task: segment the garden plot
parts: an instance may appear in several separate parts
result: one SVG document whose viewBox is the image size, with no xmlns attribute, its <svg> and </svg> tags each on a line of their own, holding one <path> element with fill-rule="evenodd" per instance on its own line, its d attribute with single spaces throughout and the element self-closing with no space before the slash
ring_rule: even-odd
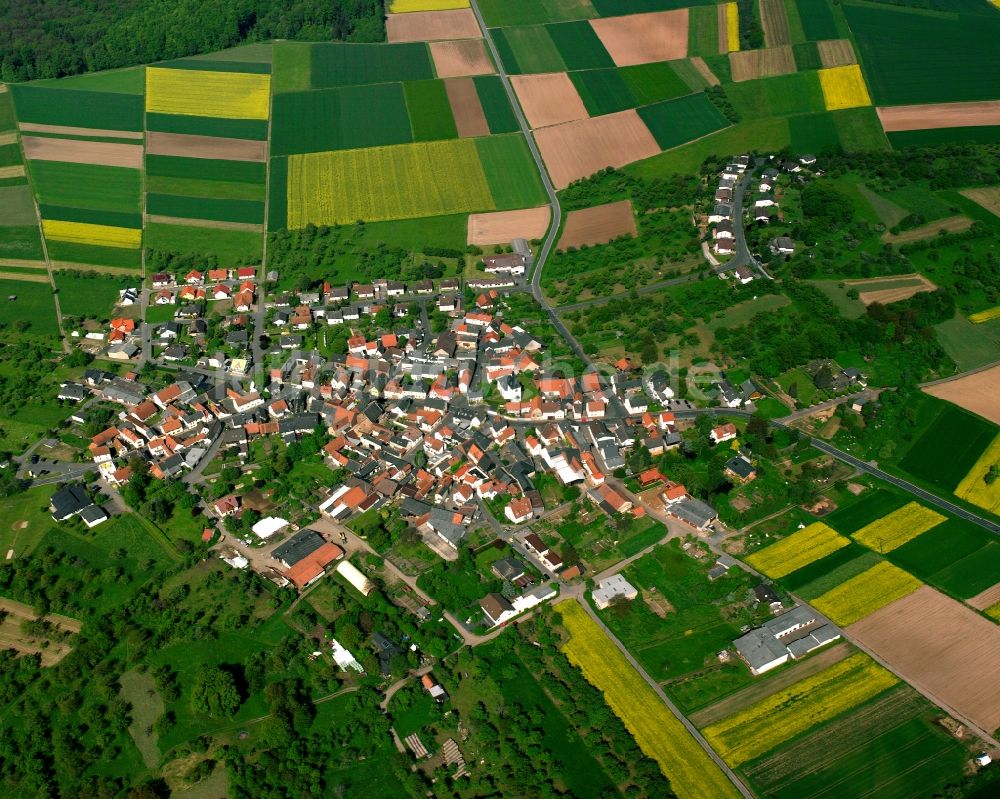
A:
<svg viewBox="0 0 1000 799">
<path fill-rule="evenodd" d="M 474 14 L 468 7 L 450 10 L 429 11 L 401 14 L 390 14 L 386 21 L 387 42 L 393 43 L 478 38 L 481 33 Z"/>
<path fill-rule="evenodd" d="M 685 58 L 687 54 L 689 18 L 688 8 L 591 20 L 590 24 L 617 66 L 626 66 Z"/>
<path fill-rule="evenodd" d="M 877 111 L 884 130 L 890 132 L 930 129 L 1000 125 L 1000 101 L 982 101 L 980 102 L 966 102 L 879 107 Z"/>
<path fill-rule="evenodd" d="M 1000 683 L 994 678 L 1000 668 L 1000 627 L 958 602 L 926 585 L 911 594 L 892 603 L 849 628 L 848 634 L 872 651 L 911 684 L 989 733 L 1000 727 Z"/>
<path fill-rule="evenodd" d="M 935 397 L 952 403 L 995 423 L 1000 425 L 1000 370 L 1000 365 L 979 372 L 925 388 L 925 392 Z"/>
<path fill-rule="evenodd" d="M 481 39 L 468 39 L 459 41 L 446 41 L 432 42 L 429 46 L 435 69 L 439 78 L 464 77 L 491 74 L 495 71 Z"/>
<path fill-rule="evenodd" d="M 513 76 L 511 82 L 530 126 L 535 129 L 588 118 L 588 113 L 573 83 L 565 72 L 559 73 Z"/>
<path fill-rule="evenodd" d="M 487 213 L 470 214 L 468 218 L 467 244 L 481 246 L 507 243 L 516 238 L 523 238 L 529 240 L 542 238 L 547 230 L 551 219 L 551 209 L 547 206 L 537 208 Z"/>
<path fill-rule="evenodd" d="M 606 243 L 620 236 L 636 237 L 637 231 L 633 208 L 630 200 L 621 201 L 569 212 L 557 248 L 564 249 L 571 247 L 589 246 Z"/>
</svg>

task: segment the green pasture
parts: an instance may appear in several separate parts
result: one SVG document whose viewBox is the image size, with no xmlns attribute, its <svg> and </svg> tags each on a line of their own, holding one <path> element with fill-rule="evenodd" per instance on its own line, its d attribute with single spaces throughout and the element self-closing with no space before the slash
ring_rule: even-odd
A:
<svg viewBox="0 0 1000 799">
<path fill-rule="evenodd" d="M 109 247 L 52 240 L 47 240 L 47 248 L 50 259 L 56 261 L 96 266 L 118 267 L 128 269 L 137 269 L 141 267 L 141 251 L 138 247 L 134 249 L 115 247 Z"/>
<path fill-rule="evenodd" d="M 7 279 L 0 279 L 0 323 L 11 324 L 18 321 L 27 322 L 30 326 L 26 332 L 37 335 L 53 335 L 58 333 L 52 289 L 48 283 L 33 282 Z"/>
<path fill-rule="evenodd" d="M 458 134 L 444 82 L 440 80 L 406 82 L 403 86 L 405 97 L 405 109 L 409 115 L 409 124 L 412 128 L 412 141 L 427 141 L 458 138 Z"/>
<path fill-rule="evenodd" d="M 30 171 L 40 203 L 57 206 L 75 207 L 95 210 L 138 214 L 141 210 L 142 176 L 140 170 L 127 168 L 64 162 L 35 160 L 30 163 Z"/>
<path fill-rule="evenodd" d="M 143 131 L 143 97 L 135 95 L 122 93 L 43 87 L 32 84 L 12 84 L 10 88 L 14 101 L 19 122 L 116 130 Z"/>
<path fill-rule="evenodd" d="M 310 87 L 315 88 L 329 88 L 339 86 L 382 83 L 396 81 L 431 79 L 435 76 L 427 44 L 421 43 L 367 44 L 332 43 L 312 44 L 310 55 Z"/>
<path fill-rule="evenodd" d="M 59 293 L 60 306 L 63 314 L 73 316 L 84 316 L 107 317 L 118 300 L 120 289 L 136 285 L 135 279 L 105 274 L 91 274 L 79 272 L 61 271 L 55 274 L 55 280 Z"/>
<path fill-rule="evenodd" d="M 218 258 L 220 266 L 236 266 L 258 264 L 262 255 L 263 238 L 261 234 L 250 232 L 158 223 L 149 223 L 144 232 L 144 246 L 149 249 L 164 252 L 191 254 L 213 255 Z"/>
<path fill-rule="evenodd" d="M 703 136 L 726 127 L 730 124 L 726 118 L 704 94 L 695 94 L 640 108 L 638 113 L 650 130 L 659 146 L 665 150 Z"/>
</svg>

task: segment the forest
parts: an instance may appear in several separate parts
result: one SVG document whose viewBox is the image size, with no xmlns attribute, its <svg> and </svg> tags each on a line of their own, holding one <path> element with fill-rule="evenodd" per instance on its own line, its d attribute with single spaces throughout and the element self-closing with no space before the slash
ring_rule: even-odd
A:
<svg viewBox="0 0 1000 799">
<path fill-rule="evenodd" d="M 0 15 L 5 23 L 0 29 L 0 79 L 7 82 L 59 77 L 183 57 L 269 39 L 383 41 L 385 37 L 382 0 L 293 0 L 279 4 L 261 0 L 27 0 L 0 0 Z"/>
</svg>

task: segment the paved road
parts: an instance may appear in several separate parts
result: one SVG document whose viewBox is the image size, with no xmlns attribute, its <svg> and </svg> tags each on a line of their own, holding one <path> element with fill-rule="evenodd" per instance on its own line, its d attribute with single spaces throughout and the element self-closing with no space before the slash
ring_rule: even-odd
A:
<svg viewBox="0 0 1000 799">
<path fill-rule="evenodd" d="M 748 188 L 753 184 L 753 174 L 767 161 L 759 157 L 750 168 L 746 170 L 737 184 L 733 194 L 734 237 L 735 251 L 734 257 L 717 271 L 729 271 L 743 265 L 747 265 L 755 269 L 767 279 L 772 279 L 759 262 L 752 256 L 746 243 L 745 222 L 743 211 L 744 198 Z"/>
</svg>

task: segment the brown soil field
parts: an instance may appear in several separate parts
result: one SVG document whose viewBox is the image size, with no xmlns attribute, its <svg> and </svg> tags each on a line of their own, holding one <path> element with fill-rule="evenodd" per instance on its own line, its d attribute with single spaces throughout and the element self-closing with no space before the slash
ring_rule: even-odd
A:
<svg viewBox="0 0 1000 799">
<path fill-rule="evenodd" d="M 961 190 L 961 194 L 977 203 L 994 215 L 1000 217 L 1000 187 L 989 187 L 985 188 L 980 188 Z"/>
<path fill-rule="evenodd" d="M 890 604 L 847 628 L 848 635 L 870 649 L 910 684 L 990 734 L 1000 726 L 1000 682 L 994 678 L 1000 668 L 1000 627 L 962 604 L 926 585 L 909 595 Z"/>
<path fill-rule="evenodd" d="M 895 235 L 887 232 L 882 235 L 882 240 L 887 243 L 894 244 L 902 244 L 917 241 L 935 236 L 942 230 L 953 233 L 965 231 L 973 224 L 973 220 L 968 217 L 961 215 L 935 221 L 919 227 Z"/>
<path fill-rule="evenodd" d="M 536 208 L 486 213 L 470 214 L 468 218 L 467 243 L 478 246 L 509 243 L 513 238 L 541 239 L 547 231 L 551 216 L 551 209 L 547 206 Z"/>
<path fill-rule="evenodd" d="M 857 63 L 857 58 L 850 40 L 845 39 L 820 41 L 816 43 L 823 68 L 829 68 L 849 65 Z"/>
<path fill-rule="evenodd" d="M 689 16 L 687 8 L 674 10 L 590 20 L 591 25 L 618 67 L 684 58 L 687 54 Z"/>
<path fill-rule="evenodd" d="M 47 268 L 44 261 L 39 261 L 23 259 L 0 258 L 0 266 L 4 266 L 24 268 L 31 268 L 43 270 Z"/>
<path fill-rule="evenodd" d="M 49 281 L 47 274 L 42 273 L 36 274 L 14 273 L 0 271 L 0 279 L 20 280 L 28 282 L 33 282 L 48 283 Z"/>
<path fill-rule="evenodd" d="M 783 0 L 760 0 L 760 11 L 761 15 L 766 47 L 770 48 L 792 44 L 786 10 Z"/>
<path fill-rule="evenodd" d="M 775 48 L 735 52 L 729 54 L 733 80 L 737 82 L 792 73 L 796 71 L 793 51 L 790 45 Z"/>
<path fill-rule="evenodd" d="M 1000 125 L 1000 101 L 983 101 L 885 107 L 876 108 L 883 127 L 886 132 L 956 127 Z"/>
<path fill-rule="evenodd" d="M 417 12 L 387 15 L 386 25 L 388 42 L 411 42 L 441 40 L 479 38 L 481 33 L 473 11 L 469 8 L 452 10 Z"/>
<path fill-rule="evenodd" d="M 17 139 L 17 131 L 9 131 L 7 132 L 0 133 L 0 145 L 7 145 L 16 143 Z"/>
<path fill-rule="evenodd" d="M 250 232 L 258 233 L 262 231 L 262 225 L 251 223 L 242 223 L 186 218 L 179 218 L 156 215 L 147 215 L 146 220 L 151 223 L 158 223 L 227 230 Z"/>
<path fill-rule="evenodd" d="M 179 156 L 194 158 L 263 162 L 266 156 L 266 142 L 183 134 L 156 132 L 148 132 L 146 143 L 147 154 Z"/>
<path fill-rule="evenodd" d="M 853 648 L 847 642 L 840 642 L 803 661 L 786 668 L 762 682 L 756 682 L 736 692 L 709 706 L 690 714 L 689 718 L 695 726 L 702 728 L 729 716 L 810 676 L 842 660 L 850 654 Z"/>
<path fill-rule="evenodd" d="M 85 136 L 107 138 L 132 139 L 141 141 L 145 135 L 141 132 L 124 131 L 105 129 L 51 125 L 35 123 L 20 123 L 21 132 L 34 132 L 73 136 Z"/>
<path fill-rule="evenodd" d="M 937 286 L 920 273 L 895 276 L 889 278 L 875 278 L 859 280 L 845 280 L 845 285 L 859 290 L 859 299 L 866 306 L 876 302 L 885 304 L 909 298 L 917 293 L 936 290 Z M 869 291 L 864 290 L 866 286 L 872 287 Z M 881 284 L 885 288 L 878 288 Z"/>
<path fill-rule="evenodd" d="M 979 372 L 925 388 L 925 393 L 953 403 L 1000 425 L 1000 365 Z"/>
<path fill-rule="evenodd" d="M 143 168 L 143 149 L 141 145 L 82 141 L 65 139 L 24 136 L 22 142 L 26 158 L 33 160 L 45 160 L 120 167 Z"/>
<path fill-rule="evenodd" d="M 445 81 L 445 86 L 459 137 L 473 137 L 490 135 L 489 126 L 481 105 L 475 85 L 471 78 L 459 78 Z"/>
<path fill-rule="evenodd" d="M 469 40 L 433 42 L 429 45 L 435 68 L 439 78 L 459 77 L 492 74 L 494 70 L 481 39 L 467 39 Z"/>
<path fill-rule="evenodd" d="M 609 166 L 618 167 L 658 154 L 660 150 L 654 138 L 634 109 L 542 129 L 535 133 L 535 138 L 550 176 L 558 189 L 564 188 L 574 180 L 589 176 Z"/>
<path fill-rule="evenodd" d="M 511 82 L 529 124 L 534 129 L 588 118 L 588 113 L 574 85 L 566 73 L 511 76 Z"/>
<path fill-rule="evenodd" d="M 690 59 L 692 65 L 705 79 L 712 87 L 720 84 L 720 80 L 711 70 L 702 57 L 694 57 Z"/>
<path fill-rule="evenodd" d="M 729 52 L 728 41 L 728 26 L 727 3 L 723 1 L 717 5 L 718 48 L 720 54 L 726 54 Z"/>
<path fill-rule="evenodd" d="M 631 200 L 624 200 L 617 202 L 569 212 L 557 247 L 561 249 L 605 243 L 623 235 L 636 236 L 637 230 Z"/>
<path fill-rule="evenodd" d="M 981 610 L 985 610 L 1000 602 L 1000 583 L 995 584 L 997 585 L 992 586 L 966 601 L 972 607 Z"/>
<path fill-rule="evenodd" d="M 8 90 L 6 84 L 4 84 L 0 83 L 0 93 L 6 93 Z"/>
<path fill-rule="evenodd" d="M 16 177 L 23 177 L 25 174 L 25 169 L 22 164 L 4 167 L 0 167 L 0 179 L 4 179 Z"/>
</svg>

